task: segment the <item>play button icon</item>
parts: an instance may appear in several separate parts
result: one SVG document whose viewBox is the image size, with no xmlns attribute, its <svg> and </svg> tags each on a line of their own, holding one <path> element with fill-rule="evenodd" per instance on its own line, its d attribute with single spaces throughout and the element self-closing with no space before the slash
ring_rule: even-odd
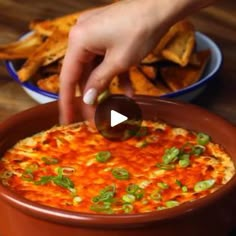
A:
<svg viewBox="0 0 236 236">
<path fill-rule="evenodd" d="M 129 119 L 128 118 L 128 117 L 121 114 L 120 113 L 113 110 L 111 110 L 110 118 L 111 116 L 110 122 L 110 126 L 113 127 Z"/>
<path fill-rule="evenodd" d="M 103 137 L 113 141 L 122 141 L 132 137 L 137 134 L 140 128 L 142 121 L 142 113 L 140 108 L 135 102 L 135 101 L 130 98 L 123 95 L 112 95 L 107 99 L 97 106 L 95 117 L 95 122 L 97 129 Z"/>
</svg>

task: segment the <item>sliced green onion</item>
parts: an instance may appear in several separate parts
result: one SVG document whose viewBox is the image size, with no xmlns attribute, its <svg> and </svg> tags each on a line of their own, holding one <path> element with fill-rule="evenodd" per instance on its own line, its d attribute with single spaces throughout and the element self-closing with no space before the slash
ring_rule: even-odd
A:
<svg viewBox="0 0 236 236">
<path fill-rule="evenodd" d="M 144 189 L 140 188 L 134 193 L 134 195 L 136 198 L 138 200 L 142 199 L 144 195 Z"/>
<path fill-rule="evenodd" d="M 113 202 L 114 199 L 113 198 L 115 194 L 116 189 L 115 186 L 116 185 L 110 185 L 104 188 L 105 189 L 100 190 L 99 195 L 92 198 L 92 202 L 96 203 L 101 202 Z"/>
<path fill-rule="evenodd" d="M 123 204 L 122 208 L 125 213 L 131 213 L 132 212 L 134 207 L 133 206 L 132 204 L 126 203 L 124 204 Z"/>
<path fill-rule="evenodd" d="M 144 199 L 140 202 L 144 205 L 146 205 L 150 202 L 146 199 Z"/>
<path fill-rule="evenodd" d="M 55 158 L 51 157 L 42 157 L 43 158 L 41 158 L 43 162 L 44 160 L 44 163 L 48 165 L 57 164 L 59 163 L 59 160 Z"/>
<path fill-rule="evenodd" d="M 113 212 L 112 208 L 111 207 L 111 203 L 109 202 L 97 202 L 99 203 L 95 203 L 90 206 L 90 210 L 97 212 L 102 213 L 112 214 Z"/>
<path fill-rule="evenodd" d="M 175 169 L 175 165 L 173 164 L 167 164 L 161 163 L 157 163 L 156 166 L 161 169 L 164 170 L 171 170 Z"/>
<path fill-rule="evenodd" d="M 127 203 L 131 203 L 135 202 L 136 199 L 134 195 L 130 194 L 126 194 L 122 196 L 122 200 Z"/>
<path fill-rule="evenodd" d="M 52 181 L 54 184 L 67 189 L 69 190 L 74 189 L 74 184 L 71 180 L 70 178 L 63 176 L 63 169 L 60 167 L 58 167 L 55 169 L 58 175 L 56 176 L 42 176 L 40 179 L 40 180 L 33 182 L 37 185 L 43 185 L 48 183 Z"/>
<path fill-rule="evenodd" d="M 116 179 L 123 180 L 128 180 L 130 178 L 130 174 L 129 173 L 126 169 L 122 168 L 118 168 L 120 167 L 112 169 L 112 174 Z"/>
<path fill-rule="evenodd" d="M 77 190 L 74 188 L 68 188 L 70 192 L 71 192 L 73 197 L 76 197 L 77 193 Z"/>
<path fill-rule="evenodd" d="M 148 128 L 144 126 L 142 126 L 136 134 L 135 136 L 138 137 L 143 137 L 147 135 L 148 133 Z"/>
<path fill-rule="evenodd" d="M 174 147 L 173 147 L 169 149 L 167 149 L 166 148 L 165 153 L 162 158 L 163 159 L 163 163 L 165 164 L 169 164 L 175 162 L 178 158 L 178 154 L 179 156 L 180 150 L 178 148 Z"/>
<path fill-rule="evenodd" d="M 167 207 L 163 206 L 158 206 L 157 209 L 159 211 L 167 209 Z"/>
<path fill-rule="evenodd" d="M 215 179 L 211 179 L 207 180 L 201 181 L 195 184 L 194 189 L 195 192 L 199 192 L 212 188 L 215 183 Z"/>
<path fill-rule="evenodd" d="M 175 183 L 180 187 L 182 187 L 183 186 L 181 182 L 181 181 L 176 179 Z"/>
<path fill-rule="evenodd" d="M 131 194 L 135 196 L 137 200 L 139 200 L 143 197 L 144 193 L 144 189 L 140 188 L 138 185 L 134 184 L 129 184 L 126 189 L 126 192 L 129 194 Z"/>
<path fill-rule="evenodd" d="M 205 150 L 205 147 L 201 145 L 195 145 L 193 148 L 192 153 L 197 156 L 201 155 Z"/>
<path fill-rule="evenodd" d="M 179 202 L 178 201 L 170 200 L 171 201 L 166 201 L 165 203 L 168 208 L 170 208 L 175 207 L 179 205 Z"/>
<path fill-rule="evenodd" d="M 190 165 L 190 158 L 189 160 L 190 156 L 189 154 L 183 154 L 178 158 L 180 159 L 178 163 L 181 168 L 185 168 Z"/>
<path fill-rule="evenodd" d="M 98 196 L 100 195 L 96 196 L 92 198 L 92 202 L 96 203 L 100 201 L 100 196 Z"/>
<path fill-rule="evenodd" d="M 210 141 L 210 136 L 206 135 L 208 134 L 202 133 L 198 133 L 197 136 L 197 143 L 201 145 L 205 145 L 209 143 Z"/>
<path fill-rule="evenodd" d="M 112 192 L 107 192 L 103 193 L 101 196 L 100 194 L 100 197 L 99 201 L 108 202 L 112 202 L 114 195 L 114 193 Z"/>
<path fill-rule="evenodd" d="M 23 180 L 28 181 L 33 181 L 34 177 L 32 173 L 30 172 L 24 172 L 21 177 Z"/>
<path fill-rule="evenodd" d="M 112 169 L 112 167 L 108 167 L 103 170 L 106 172 L 110 172 Z"/>
<path fill-rule="evenodd" d="M 100 190 L 100 195 L 105 194 L 103 193 L 111 192 L 115 193 L 116 192 L 116 188 L 115 184 L 111 184 L 111 185 L 105 187 L 104 189 Z"/>
<path fill-rule="evenodd" d="M 97 101 L 98 104 L 102 103 L 104 101 L 109 97 L 110 93 L 108 89 L 104 91 L 98 96 Z"/>
<path fill-rule="evenodd" d="M 55 184 L 62 187 L 69 189 L 74 188 L 74 184 L 71 180 L 70 178 L 63 176 L 63 171 L 64 173 L 65 168 L 58 167 L 57 169 L 56 167 L 57 174 L 58 174 L 57 176 L 53 176 L 52 180 L 54 184 Z"/>
<path fill-rule="evenodd" d="M 75 196 L 73 199 L 73 205 L 78 205 L 81 201 L 82 203 L 82 198 L 79 196 Z"/>
<path fill-rule="evenodd" d="M 143 140 L 138 142 L 137 142 L 135 146 L 138 148 L 142 148 L 147 146 L 148 144 L 149 143 L 145 140 Z"/>
<path fill-rule="evenodd" d="M 162 189 L 168 189 L 169 187 L 169 185 L 168 184 L 163 182 L 159 182 L 158 184 L 157 182 L 158 187 L 160 187 Z"/>
<path fill-rule="evenodd" d="M 146 137 L 146 141 L 149 143 L 156 143 L 158 140 L 158 136 L 152 135 L 150 135 Z"/>
<path fill-rule="evenodd" d="M 68 188 L 66 189 L 74 188 L 74 184 L 68 177 L 62 176 L 55 176 L 57 177 L 53 177 L 52 182 L 53 180 L 53 183 L 61 187 Z"/>
<path fill-rule="evenodd" d="M 182 186 L 181 190 L 183 190 L 181 191 L 185 193 L 188 192 L 188 187 L 186 186 Z"/>
<path fill-rule="evenodd" d="M 150 197 L 151 199 L 157 201 L 161 200 L 162 197 L 159 191 L 160 190 L 155 190 L 151 193 Z"/>
<path fill-rule="evenodd" d="M 25 173 L 32 173 L 36 171 L 36 169 L 37 171 L 39 167 L 37 163 L 33 163 L 29 165 L 25 168 Z"/>
<path fill-rule="evenodd" d="M 53 176 L 42 176 L 40 179 L 40 180 L 33 182 L 37 185 L 44 185 L 50 182 L 53 178 Z"/>
<path fill-rule="evenodd" d="M 143 181 L 139 183 L 139 187 L 143 189 L 144 189 L 149 186 L 152 182 L 153 181 L 147 180 L 143 180 Z"/>
<path fill-rule="evenodd" d="M 63 174 L 63 169 L 61 167 L 57 167 L 54 169 L 55 173 L 59 176 L 62 176 Z"/>
<path fill-rule="evenodd" d="M 129 184 L 126 189 L 126 192 L 130 194 L 135 194 L 136 192 L 140 187 L 138 185 L 134 184 Z"/>
<path fill-rule="evenodd" d="M 102 152 L 98 152 L 96 155 L 96 160 L 99 162 L 103 163 L 108 161 L 111 157 L 111 153 L 108 151 L 100 151 Z"/>
</svg>

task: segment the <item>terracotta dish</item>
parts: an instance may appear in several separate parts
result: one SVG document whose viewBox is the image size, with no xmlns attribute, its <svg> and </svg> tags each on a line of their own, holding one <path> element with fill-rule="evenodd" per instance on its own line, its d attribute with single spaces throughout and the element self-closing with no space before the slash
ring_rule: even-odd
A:
<svg viewBox="0 0 236 236">
<path fill-rule="evenodd" d="M 120 235 L 125 236 L 150 236 L 154 235 L 169 236 L 183 236 L 208 235 L 213 236 L 217 235 L 221 236 L 228 235 L 236 221 L 236 205 L 233 205 L 236 190 L 236 175 L 228 183 L 217 191 L 202 199 L 184 204 L 173 208 L 161 211 L 148 213 L 128 215 L 101 215 L 70 212 L 40 205 L 24 199 L 0 184 L 0 235 L 3 236 L 71 236 L 116 236 Z M 235 127 L 223 119 L 203 109 L 193 105 L 154 98 L 138 96 L 135 99 L 140 106 L 143 113 L 143 118 L 154 120 L 158 117 L 167 123 L 188 129 L 198 132 L 204 132 L 210 135 L 213 141 L 222 145 L 236 164 L 236 131 Z M 30 136 L 37 132 L 47 129 L 58 123 L 58 105 L 56 101 L 51 103 L 44 104 L 20 113 L 0 124 L 0 156 L 20 139 Z M 82 119 L 80 116 L 81 100 L 78 98 L 78 120 Z"/>
</svg>

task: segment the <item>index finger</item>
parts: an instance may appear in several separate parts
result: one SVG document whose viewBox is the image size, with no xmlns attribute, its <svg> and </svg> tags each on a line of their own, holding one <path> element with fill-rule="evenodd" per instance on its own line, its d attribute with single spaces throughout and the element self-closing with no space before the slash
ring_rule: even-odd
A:
<svg viewBox="0 0 236 236">
<path fill-rule="evenodd" d="M 74 43 L 75 41 L 74 39 L 73 42 L 69 44 L 64 60 L 60 76 L 60 84 L 59 103 L 60 123 L 67 124 L 73 122 L 74 118 L 74 104 L 76 87 L 82 75 L 87 63 L 93 59 L 93 54 L 84 49 L 80 43 Z"/>
</svg>

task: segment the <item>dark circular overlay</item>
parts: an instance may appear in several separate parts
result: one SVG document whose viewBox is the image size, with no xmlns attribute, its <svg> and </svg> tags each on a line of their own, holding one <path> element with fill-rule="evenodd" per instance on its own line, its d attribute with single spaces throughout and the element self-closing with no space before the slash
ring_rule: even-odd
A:
<svg viewBox="0 0 236 236">
<path fill-rule="evenodd" d="M 128 97 L 123 95 L 110 95 L 107 99 L 97 106 L 95 117 L 95 121 L 96 127 L 102 136 L 112 141 L 123 141 L 128 139 L 137 134 L 140 129 L 142 121 L 142 113 L 140 108 L 135 102 L 135 101 Z M 112 127 L 111 126 L 111 111 L 114 111 L 128 118 L 124 121 Z"/>
</svg>

